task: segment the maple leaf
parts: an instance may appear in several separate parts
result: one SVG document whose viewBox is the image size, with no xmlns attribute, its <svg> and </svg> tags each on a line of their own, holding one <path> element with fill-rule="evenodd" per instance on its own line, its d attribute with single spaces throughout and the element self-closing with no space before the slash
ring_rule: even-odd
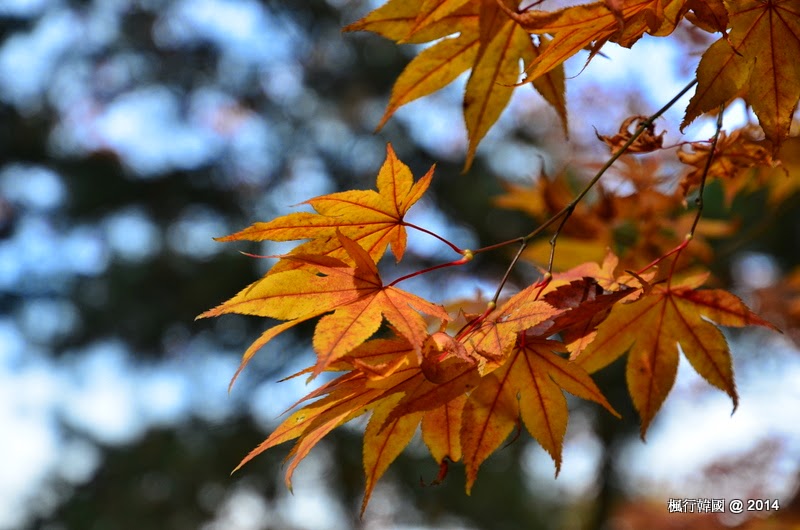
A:
<svg viewBox="0 0 800 530">
<path fill-rule="evenodd" d="M 427 336 L 427 325 L 417 310 L 446 321 L 449 317 L 443 308 L 395 287 L 384 286 L 374 262 L 368 253 L 355 242 L 339 232 L 336 238 L 355 264 L 355 268 L 333 257 L 295 254 L 286 257 L 312 266 L 315 272 L 303 269 L 290 270 L 269 275 L 244 289 L 230 300 L 204 313 L 200 317 L 216 316 L 228 313 L 248 314 L 290 321 L 268 331 L 245 352 L 241 365 L 234 376 L 234 380 L 259 348 L 279 333 L 303 321 L 331 312 L 319 320 L 314 333 L 313 344 L 319 358 L 313 373 L 317 376 L 333 362 L 344 356 L 375 333 L 385 317 L 399 334 L 419 348 Z"/>
<path fill-rule="evenodd" d="M 609 292 L 604 290 L 598 280 L 593 277 L 584 277 L 578 280 L 573 280 L 569 284 L 558 287 L 544 295 L 544 300 L 561 309 L 568 309 L 561 312 L 552 319 L 552 325 L 546 329 L 547 334 L 559 333 L 565 345 L 566 350 L 570 352 L 570 360 L 574 360 L 586 346 L 592 342 L 596 333 L 596 328 L 607 316 L 613 305 L 622 299 L 636 294 L 636 289 L 623 287 L 619 290 Z"/>
<path fill-rule="evenodd" d="M 537 58 L 532 65 L 528 65 L 528 80 L 532 80 L 549 72 L 580 51 L 591 45 L 592 57 L 608 40 L 629 48 L 646 32 L 655 36 L 664 36 L 670 34 L 678 24 L 686 10 L 685 0 L 628 0 L 612 10 L 608 2 L 601 1 L 590 4 L 569 7 L 553 12 L 527 10 L 522 13 L 508 12 L 527 32 L 534 34 L 550 34 L 554 37 L 548 49 Z"/>
<path fill-rule="evenodd" d="M 695 25 L 709 32 L 718 32 L 725 33 L 729 22 L 728 13 L 725 7 L 723 0 L 689 0 L 688 5 L 692 12 L 685 17 Z"/>
<path fill-rule="evenodd" d="M 223 241 L 247 240 L 252 241 L 281 241 L 313 239 L 293 249 L 292 254 L 315 254 L 347 259 L 348 255 L 336 235 L 337 231 L 357 242 L 368 251 L 373 261 L 378 262 L 389 244 L 398 262 L 403 256 L 406 248 L 407 236 L 403 220 L 406 213 L 421 197 L 430 185 L 434 167 L 415 183 L 409 168 L 398 159 L 391 145 L 387 143 L 387 157 L 379 172 L 377 179 L 378 192 L 371 190 L 354 190 L 320 196 L 303 202 L 312 206 L 317 213 L 299 212 L 286 215 L 265 223 L 257 223 L 237 233 L 217 239 Z M 271 269 L 270 275 L 303 265 L 302 261 L 284 259 Z"/>
<path fill-rule="evenodd" d="M 391 339 L 375 339 L 362 344 L 341 361 L 351 363 L 356 359 L 374 366 L 402 360 L 404 365 L 388 373 L 375 378 L 373 373 L 355 368 L 308 394 L 298 403 L 318 399 L 293 413 L 263 442 L 249 453 L 240 463 L 234 471 L 268 449 L 291 440 L 298 439 L 286 459 L 292 459 L 285 473 L 286 485 L 291 489 L 293 473 L 298 465 L 321 440 L 335 428 L 368 412 L 372 413 L 364 435 L 363 462 L 366 480 L 362 514 L 366 508 L 376 483 L 413 437 L 418 425 L 423 421 L 423 436 L 437 461 L 442 462 L 445 457 L 455 460 L 460 459 L 460 442 L 458 437 L 461 412 L 469 387 L 449 382 L 441 386 L 429 382 L 421 371 L 416 352 L 406 339 L 399 337 Z M 400 407 L 411 395 L 413 400 L 421 398 L 430 400 L 425 406 L 408 410 Z M 457 376 L 462 381 L 471 379 Z"/>
<path fill-rule="evenodd" d="M 795 0 L 746 0 L 726 1 L 731 25 L 730 34 L 719 39 L 705 52 L 697 68 L 698 86 L 687 108 L 681 130 L 704 112 L 713 111 L 741 94 L 753 109 L 766 136 L 773 144 L 775 152 L 789 132 L 789 127 L 800 96 L 800 40 L 800 3 Z"/>
<path fill-rule="evenodd" d="M 358 21 L 344 27 L 342 31 L 370 31 L 400 43 L 419 43 L 426 42 L 457 33 L 467 25 L 475 23 L 477 19 L 477 3 L 472 0 L 391 0 Z"/>
<path fill-rule="evenodd" d="M 284 480 L 291 491 L 292 475 L 296 467 L 315 445 L 330 431 L 370 410 L 365 407 L 384 393 L 382 389 L 370 388 L 352 374 L 346 374 L 327 385 L 329 392 L 327 396 L 296 411 L 277 427 L 265 441 L 251 451 L 235 468 L 234 473 L 251 460 L 268 449 L 293 439 L 300 438 L 287 459 L 294 457 L 293 461 L 287 469 Z M 314 395 L 309 395 L 304 399 L 312 399 Z M 319 395 L 323 391 L 313 393 Z M 363 374 L 357 374 L 364 378 Z"/>
<path fill-rule="evenodd" d="M 563 345 L 554 341 L 527 337 L 514 350 L 504 365 L 494 372 L 482 378 L 479 386 L 472 391 L 464 407 L 461 431 L 461 444 L 467 479 L 466 489 L 469 493 L 483 461 L 500 446 L 516 426 L 520 416 L 528 431 L 552 457 L 556 465 L 556 475 L 560 469 L 563 440 L 567 425 L 568 411 L 563 389 L 579 397 L 599 403 L 619 417 L 582 367 L 565 359 L 554 352 L 563 351 Z"/>
<path fill-rule="evenodd" d="M 399 107 L 409 102 L 443 88 L 472 66 L 477 56 L 480 42 L 476 23 L 473 28 L 465 28 L 458 37 L 444 39 L 431 47 L 424 50 L 411 61 L 400 75 L 394 85 L 390 99 L 383 117 L 376 128 L 380 129 Z"/>
<path fill-rule="evenodd" d="M 462 394 L 438 407 L 425 412 L 422 419 L 422 438 L 436 462 L 441 465 L 446 459 L 456 462 L 461 460 L 462 453 L 460 433 L 462 422 L 462 412 L 467 399 L 466 394 Z"/>
<path fill-rule="evenodd" d="M 707 274 L 688 278 L 680 282 L 654 285 L 639 298 L 631 303 L 616 304 L 608 316 L 598 327 L 596 337 L 577 358 L 576 362 L 591 373 L 606 366 L 629 350 L 626 374 L 629 390 L 635 406 L 641 417 L 641 434 L 643 439 L 651 422 L 673 385 L 678 368 L 678 345 L 697 372 L 712 385 L 724 391 L 731 397 L 735 409 L 738 403 L 730 352 L 726 339 L 717 326 L 739 327 L 757 325 L 775 329 L 773 325 L 754 314 L 734 295 L 722 290 L 695 290 L 706 281 Z"/>
<path fill-rule="evenodd" d="M 400 396 L 385 400 L 375 408 L 365 431 L 363 449 L 363 465 L 366 478 L 365 493 L 361 510 L 362 517 L 365 511 L 375 485 L 391 464 L 402 452 L 412 439 L 422 418 L 423 413 L 419 412 L 397 417 L 391 420 L 387 421 L 388 416 Z"/>
<path fill-rule="evenodd" d="M 437 381 L 432 381 L 420 370 L 413 379 L 409 379 L 403 387 L 404 396 L 390 413 L 386 421 L 392 421 L 400 417 L 420 411 L 431 411 L 473 390 L 482 381 L 476 365 L 451 357 L 441 361 L 442 366 L 438 372 Z"/>
<path fill-rule="evenodd" d="M 507 17 L 493 0 L 482 0 L 480 15 L 480 48 L 466 87 L 464 99 L 464 115 L 469 137 L 469 145 L 464 169 L 470 168 L 478 144 L 498 118 L 509 101 L 521 72 L 520 59 L 536 57 L 540 56 L 540 50 L 533 46 L 530 36 L 517 22 Z M 557 110 L 565 121 L 566 111 L 563 102 L 563 71 L 559 76 L 544 81 L 538 87 L 551 103 L 555 102 Z"/>
<path fill-rule="evenodd" d="M 379 130 L 399 107 L 407 103 L 441 89 L 467 70 L 472 69 L 464 95 L 464 115 L 469 141 L 465 170 L 471 166 L 477 145 L 500 116 L 510 99 L 521 72 L 520 61 L 531 62 L 549 47 L 549 39 L 543 37 L 537 47 L 528 34 L 513 20 L 506 16 L 494 0 L 475 0 L 467 2 L 463 0 L 392 0 L 362 19 L 346 27 L 345 31 L 366 30 L 380 34 L 397 42 L 421 42 L 456 34 L 459 36 L 441 40 L 423 51 L 408 64 L 395 83 L 387 108 L 378 126 Z M 567 120 L 563 68 L 533 80 L 534 87 L 558 113 L 565 131 Z M 503 0 L 505 9 L 511 9 L 512 0 Z"/>
<path fill-rule="evenodd" d="M 388 354 L 407 358 L 409 362 L 406 366 L 383 378 L 379 381 L 373 381 L 364 373 L 356 370 L 345 374 L 331 381 L 304 397 L 300 402 L 321 398 L 296 411 L 280 424 L 263 443 L 255 448 L 239 463 L 234 472 L 251 460 L 268 449 L 291 440 L 298 439 L 286 459 L 291 461 L 285 473 L 286 486 L 291 490 L 294 470 L 316 444 L 335 428 L 372 410 L 379 410 L 378 419 L 374 419 L 370 435 L 380 435 L 386 414 L 396 403 L 399 395 L 418 382 L 420 375 L 419 367 L 414 361 L 416 355 L 407 341 L 387 340 L 378 340 L 364 346 L 361 353 L 383 355 Z M 368 455 L 366 451 L 367 438 L 365 438 L 365 471 L 372 472 L 373 479 L 367 478 L 370 490 L 393 458 L 387 463 L 391 453 L 379 450 Z M 395 423 L 388 435 L 400 433 L 407 420 L 402 423 Z M 401 417 L 389 419 L 389 426 Z M 366 495 L 364 506 L 369 501 Z"/>
<path fill-rule="evenodd" d="M 626 153 L 645 153 L 654 151 L 662 148 L 665 131 L 657 135 L 655 133 L 655 123 L 650 123 L 635 141 L 627 147 Z M 625 119 L 620 126 L 618 133 L 612 137 L 601 135 L 596 132 L 597 138 L 607 144 L 613 153 L 619 150 L 623 145 L 629 141 L 633 134 L 630 128 L 634 123 L 638 126 L 635 129 L 648 119 L 646 116 L 641 116 L 635 115 Z"/>
<path fill-rule="evenodd" d="M 499 362 L 505 359 L 516 342 L 519 333 L 534 327 L 553 318 L 560 311 L 546 302 L 538 299 L 542 287 L 534 283 L 513 296 L 500 307 L 493 310 L 487 315 L 477 318 L 475 324 L 470 324 L 461 338 L 469 353 L 478 361 L 482 375 L 487 373 L 497 367 Z M 490 365 L 486 365 L 486 360 L 493 361 Z"/>
<path fill-rule="evenodd" d="M 563 67 L 554 69 L 544 75 L 532 79 L 531 83 L 533 87 L 553 108 L 559 117 L 565 136 L 568 136 L 568 122 L 567 109 L 565 95 L 566 90 L 565 83 L 565 76 Z M 551 39 L 544 35 L 540 35 L 538 46 L 531 42 L 531 45 L 523 49 L 522 59 L 524 64 L 533 64 L 543 52 L 544 53 L 551 44 Z"/>
<path fill-rule="evenodd" d="M 752 169 L 757 166 L 773 167 L 774 163 L 769 150 L 758 140 L 752 136 L 750 127 L 742 129 L 738 129 L 729 135 L 721 131 L 713 154 L 713 158 L 707 172 L 708 159 L 711 154 L 711 145 L 707 142 L 696 142 L 691 144 L 692 152 L 679 150 L 677 154 L 680 161 L 695 168 L 684 176 L 680 183 L 680 191 L 686 197 L 692 188 L 700 184 L 703 175 L 714 178 L 725 179 L 724 188 L 726 201 L 729 206 L 738 192 L 745 188 L 748 183 L 748 177 L 754 173 Z"/>
</svg>

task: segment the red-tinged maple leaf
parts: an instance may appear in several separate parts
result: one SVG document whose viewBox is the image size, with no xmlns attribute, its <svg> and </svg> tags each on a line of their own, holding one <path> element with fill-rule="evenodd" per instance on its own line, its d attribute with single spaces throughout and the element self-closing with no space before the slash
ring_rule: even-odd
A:
<svg viewBox="0 0 800 530">
<path fill-rule="evenodd" d="M 300 322 L 331 312 L 319 320 L 314 333 L 313 344 L 319 358 L 313 373 L 317 376 L 333 362 L 346 355 L 374 334 L 385 317 L 399 333 L 418 349 L 427 336 L 427 325 L 417 310 L 446 321 L 449 317 L 443 308 L 397 288 L 383 285 L 374 262 L 368 253 L 352 240 L 338 232 L 338 240 L 356 266 L 354 267 L 332 257 L 296 254 L 287 257 L 311 265 L 314 271 L 298 269 L 271 274 L 252 284 L 223 304 L 204 313 L 200 317 L 216 316 L 227 313 L 249 314 L 290 321 L 268 331 L 248 349 L 234 378 L 238 375 L 257 350 L 279 333 Z"/>
<path fill-rule="evenodd" d="M 599 325 L 595 338 L 577 358 L 576 362 L 591 373 L 606 366 L 629 350 L 626 374 L 629 390 L 634 404 L 642 419 L 641 434 L 643 439 L 651 422 L 673 385 L 678 367 L 678 345 L 697 372 L 712 385 L 723 390 L 732 398 L 735 408 L 738 402 L 729 347 L 724 336 L 717 326 L 739 327 L 757 325 L 776 329 L 771 324 L 753 313 L 735 296 L 723 290 L 695 290 L 706 281 L 707 274 L 688 278 L 678 283 L 655 284 L 634 302 L 615 305 L 606 319 Z"/>
<path fill-rule="evenodd" d="M 398 262 L 403 257 L 406 247 L 407 236 L 403 220 L 410 207 L 418 201 L 430 185 L 433 168 L 415 183 L 410 169 L 397 158 L 392 146 L 387 144 L 387 157 L 377 177 L 377 192 L 372 190 L 352 190 L 317 197 L 304 202 L 313 207 L 317 213 L 299 212 L 286 215 L 265 223 L 257 223 L 237 233 L 217 239 L 221 241 L 261 241 L 266 240 L 281 241 L 313 239 L 295 248 L 291 254 L 315 254 L 334 257 L 340 259 L 348 259 L 348 255 L 336 235 L 337 231 L 354 240 L 367 250 L 374 261 L 379 262 L 389 244 Z M 270 275 L 300 266 L 302 261 L 282 260 L 271 269 Z"/>
<path fill-rule="evenodd" d="M 605 291 L 595 278 L 585 277 L 578 280 L 574 280 L 549 292 L 544 296 L 544 300 L 558 308 L 564 310 L 552 319 L 552 324 L 540 333 L 550 335 L 559 333 L 566 348 L 570 353 L 570 360 L 574 360 L 586 346 L 592 342 L 596 333 L 596 328 L 607 316 L 613 305 L 624 298 L 636 294 L 636 289 L 621 286 L 620 290 L 609 292 Z"/>
<path fill-rule="evenodd" d="M 538 298 L 543 288 L 535 284 L 524 289 L 509 299 L 500 307 L 493 310 L 487 315 L 476 318 L 459 336 L 466 347 L 469 354 L 478 361 L 482 374 L 488 373 L 496 368 L 507 356 L 516 343 L 519 333 L 548 321 L 558 314 L 561 310 Z"/>
<path fill-rule="evenodd" d="M 745 100 L 753 109 L 763 130 L 776 151 L 788 134 L 793 115 L 800 99 L 800 36 L 800 3 L 796 0 L 726 0 L 731 26 L 730 34 L 718 39 L 704 54 L 697 68 L 698 87 L 687 108 L 681 129 L 702 114 L 715 109 L 742 94 Z"/>
<path fill-rule="evenodd" d="M 528 431 L 552 457 L 556 465 L 556 475 L 560 469 L 563 440 L 566 431 L 568 411 L 564 390 L 579 397 L 599 403 L 611 412 L 618 416 L 587 373 L 582 367 L 563 358 L 555 352 L 564 351 L 563 345 L 554 341 L 526 337 L 514 350 L 504 365 L 494 372 L 482 378 L 480 384 L 470 395 L 464 408 L 461 435 L 461 443 L 467 478 L 466 487 L 468 494 L 477 476 L 478 469 L 485 459 L 498 448 L 513 430 L 520 416 Z"/>
</svg>

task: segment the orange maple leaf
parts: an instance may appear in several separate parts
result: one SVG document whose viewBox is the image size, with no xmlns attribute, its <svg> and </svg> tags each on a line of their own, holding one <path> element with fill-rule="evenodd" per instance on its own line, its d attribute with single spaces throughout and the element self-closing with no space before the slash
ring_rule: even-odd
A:
<svg viewBox="0 0 800 530">
<path fill-rule="evenodd" d="M 701 114 L 711 111 L 741 95 L 753 109 L 768 139 L 773 143 L 775 152 L 788 134 L 792 117 L 800 99 L 800 36 L 800 3 L 795 0 L 742 0 L 726 2 L 730 17 L 731 33 L 719 39 L 705 52 L 697 68 L 698 87 L 687 108 L 681 128 L 685 127 Z"/>
<path fill-rule="evenodd" d="M 460 32 L 464 25 L 475 23 L 477 18 L 477 3 L 473 0 L 390 0 L 386 4 L 376 9 L 360 20 L 344 27 L 342 31 L 371 31 L 399 43 L 423 43 Z"/>
<path fill-rule="evenodd" d="M 409 102 L 438 90 L 451 82 L 467 69 L 472 69 L 465 92 L 464 103 L 464 115 L 469 141 L 465 170 L 470 167 L 478 144 L 497 120 L 508 103 L 521 73 L 520 60 L 531 62 L 548 48 L 550 42 L 545 36 L 537 46 L 526 31 L 504 13 L 494 0 L 475 0 L 467 2 L 463 0 L 392 0 L 362 19 L 346 27 L 344 31 L 363 30 L 375 32 L 398 42 L 421 42 L 456 34 L 457 37 L 445 39 L 424 50 L 408 64 L 394 85 L 389 103 L 378 127 L 382 127 L 398 108 Z M 532 81 L 534 87 L 557 112 L 565 129 L 567 121 L 563 70 L 559 69 Z M 510 11 L 513 5 L 512 0 L 503 0 L 505 9 Z"/>
<path fill-rule="evenodd" d="M 236 470 L 267 449 L 293 439 L 298 439 L 287 458 L 292 459 L 286 471 L 285 481 L 290 490 L 294 470 L 316 444 L 335 428 L 367 412 L 373 411 L 364 436 L 363 459 L 366 482 L 362 514 L 368 503 L 375 484 L 411 440 L 421 420 L 423 421 L 423 435 L 435 458 L 440 462 L 446 457 L 455 460 L 460 459 L 460 442 L 458 436 L 461 412 L 469 386 L 464 386 L 457 381 L 474 381 L 475 374 L 468 377 L 457 376 L 455 386 L 451 381 L 439 386 L 429 382 L 420 370 L 418 355 L 405 338 L 371 340 L 352 351 L 342 362 L 360 361 L 366 364 L 398 364 L 398 360 L 404 361 L 403 366 L 383 376 L 375 377 L 368 371 L 353 370 L 331 381 L 304 397 L 300 402 L 318 399 L 291 414 L 272 434 L 241 461 Z M 410 397 L 415 401 L 411 409 L 404 409 L 400 406 Z M 426 402 L 422 405 L 416 402 L 421 399 Z"/>
<path fill-rule="evenodd" d="M 534 284 L 527 287 L 509 299 L 500 307 L 491 311 L 488 315 L 476 318 L 475 323 L 469 325 L 461 335 L 461 339 L 469 352 L 480 364 L 482 374 L 486 374 L 498 366 L 498 362 L 505 359 L 515 344 L 519 333 L 548 321 L 558 314 L 561 310 L 538 298 L 542 290 L 542 286 Z M 487 367 L 486 360 L 492 361 Z"/>
<path fill-rule="evenodd" d="M 291 490 L 294 470 L 316 444 L 335 428 L 374 409 L 380 409 L 379 419 L 372 421 L 376 435 L 385 421 L 386 413 L 390 411 L 400 395 L 418 380 L 419 368 L 414 362 L 414 351 L 405 341 L 405 352 L 393 351 L 396 355 L 409 357 L 409 364 L 377 383 L 370 381 L 366 374 L 356 371 L 342 375 L 306 396 L 301 402 L 324 396 L 294 412 L 275 429 L 267 439 L 254 449 L 239 463 L 234 472 L 251 460 L 268 449 L 294 439 L 298 440 L 286 458 L 292 460 L 285 473 L 286 486 Z M 373 350 L 396 350 L 394 341 L 383 341 L 367 348 Z M 382 465 L 390 454 L 379 451 L 374 455 L 373 465 Z M 386 468 L 384 466 L 379 474 L 373 470 L 372 487 Z M 397 429 L 388 431 L 397 434 Z"/>
<path fill-rule="evenodd" d="M 405 104 L 443 88 L 472 66 L 477 56 L 480 43 L 476 19 L 474 24 L 464 26 L 459 36 L 454 38 L 446 38 L 419 53 L 406 67 L 395 82 L 390 99 L 383 117 L 377 127 L 379 129 L 385 124 L 398 108 Z"/>
<path fill-rule="evenodd" d="M 375 485 L 391 464 L 402 452 L 412 439 L 423 416 L 422 411 L 398 417 L 387 421 L 388 416 L 401 396 L 393 396 L 392 398 L 382 401 L 374 410 L 364 434 L 363 453 L 363 465 L 366 478 L 364 499 L 362 503 L 361 514 L 365 511 Z"/>
<path fill-rule="evenodd" d="M 438 407 L 425 412 L 422 421 L 422 438 L 436 462 L 442 464 L 446 458 L 456 462 L 461 460 L 462 454 L 460 434 L 462 422 L 462 413 L 467 397 L 465 393 Z"/>
<path fill-rule="evenodd" d="M 397 158 L 391 144 L 387 144 L 387 157 L 377 177 L 377 192 L 372 190 L 357 190 L 341 192 L 317 197 L 304 202 L 312 206 L 318 213 L 304 212 L 292 213 L 265 223 L 257 223 L 237 233 L 217 239 L 221 241 L 234 241 L 238 240 L 259 241 L 267 240 L 281 241 L 313 239 L 295 248 L 291 254 L 315 254 L 345 259 L 349 257 L 336 235 L 337 231 L 357 242 L 368 251 L 373 261 L 378 262 L 389 244 L 398 262 L 403 256 L 406 248 L 407 236 L 403 218 L 412 205 L 416 203 L 428 188 L 432 179 L 433 167 L 415 183 L 410 169 Z M 274 266 L 269 274 L 275 273 L 302 266 L 302 261 L 285 259 Z"/>
<path fill-rule="evenodd" d="M 464 115 L 469 137 L 469 144 L 465 168 L 470 166 L 478 144 L 498 118 L 509 101 L 521 72 L 519 59 L 530 52 L 531 38 L 515 21 L 507 17 L 492 0 L 483 0 L 480 17 L 480 48 L 466 87 L 464 101 Z"/>
<path fill-rule="evenodd" d="M 251 460 L 268 449 L 296 438 L 300 439 L 286 459 L 293 458 L 291 465 L 287 468 L 285 479 L 287 485 L 291 490 L 291 481 L 293 472 L 296 467 L 308 453 L 328 432 L 352 419 L 357 417 L 369 410 L 368 405 L 384 394 L 383 389 L 369 388 L 364 384 L 365 375 L 361 374 L 352 374 L 348 373 L 331 382 L 327 387 L 328 395 L 294 412 L 275 429 L 265 441 L 251 451 L 235 468 L 234 473 Z M 314 436 L 306 441 L 310 434 Z M 305 399 L 312 399 L 308 395 Z"/>
<path fill-rule="evenodd" d="M 599 403 L 615 415 L 619 416 L 610 405 L 585 370 L 580 366 L 563 358 L 555 352 L 565 351 L 563 345 L 558 342 L 536 338 L 525 338 L 516 346 L 503 366 L 494 372 L 482 378 L 480 384 L 470 395 L 464 408 L 461 435 L 462 452 L 467 476 L 466 488 L 469 493 L 483 461 L 500 446 L 517 424 L 520 416 L 528 431 L 552 457 L 556 465 L 556 475 L 560 469 L 563 440 L 567 425 L 568 409 L 563 390 L 582 398 Z"/>
<path fill-rule="evenodd" d="M 670 34 L 675 28 L 687 9 L 685 0 L 627 0 L 623 2 L 616 2 L 618 9 L 610 8 L 608 2 L 601 1 L 590 4 L 569 7 L 553 12 L 534 10 L 527 10 L 522 13 L 509 13 L 527 32 L 534 34 L 552 34 L 553 39 L 547 50 L 542 53 L 528 68 L 528 79 L 532 80 L 545 74 L 585 48 L 591 46 L 593 57 L 602 45 L 609 41 L 615 42 L 629 48 L 646 32 L 655 36 L 664 36 Z"/>
<path fill-rule="evenodd" d="M 221 305 L 200 315 L 206 317 L 230 313 L 250 314 L 289 321 L 267 331 L 245 352 L 241 365 L 234 376 L 234 380 L 256 352 L 278 334 L 303 321 L 332 312 L 321 318 L 315 329 L 313 343 L 319 359 L 313 372 L 316 376 L 338 359 L 344 356 L 375 333 L 385 317 L 399 334 L 409 340 L 418 349 L 427 336 L 427 325 L 417 310 L 446 321 L 449 317 L 442 307 L 393 286 L 384 286 L 374 262 L 368 253 L 355 242 L 340 232 L 336 238 L 355 264 L 355 268 L 333 257 L 300 254 L 286 255 L 286 259 L 296 260 L 311 266 L 313 270 L 297 269 L 271 274 L 252 284 Z"/>
<path fill-rule="evenodd" d="M 725 391 L 733 401 L 735 410 L 738 401 L 730 352 L 726 339 L 716 325 L 738 327 L 757 325 L 775 329 L 773 325 L 754 314 L 734 295 L 722 290 L 696 290 L 706 279 L 708 275 L 698 275 L 673 284 L 655 284 L 634 302 L 615 305 L 606 319 L 599 325 L 594 339 L 577 358 L 576 362 L 591 373 L 608 365 L 629 350 L 626 373 L 629 390 L 635 406 L 641 417 L 641 437 L 645 436 L 648 427 L 673 385 L 678 368 L 678 345 L 697 372 L 712 385 Z"/>
</svg>

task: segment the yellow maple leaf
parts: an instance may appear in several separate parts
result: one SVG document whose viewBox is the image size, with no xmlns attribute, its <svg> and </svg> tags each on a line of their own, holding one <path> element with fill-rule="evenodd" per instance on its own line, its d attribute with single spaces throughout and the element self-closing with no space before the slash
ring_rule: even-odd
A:
<svg viewBox="0 0 800 530">
<path fill-rule="evenodd" d="M 470 0 L 392 0 L 371 12 L 365 17 L 343 28 L 343 31 L 369 31 L 381 35 L 398 43 L 421 43 L 430 41 L 459 32 L 462 25 L 473 23 L 477 20 L 476 2 Z"/>
<path fill-rule="evenodd" d="M 465 168 L 470 168 L 478 144 L 497 120 L 510 99 L 521 72 L 519 59 L 530 51 L 531 43 L 530 36 L 514 21 L 505 16 L 492 0 L 491 6 L 481 9 L 481 46 L 466 87 L 464 99 L 464 116 L 468 132 L 469 142 Z"/>
<path fill-rule="evenodd" d="M 363 451 L 363 465 L 366 479 L 364 499 L 362 503 L 361 514 L 365 511 L 375 485 L 391 464 L 402 452 L 412 439 L 422 418 L 423 413 L 419 412 L 395 418 L 387 421 L 388 416 L 401 396 L 394 396 L 389 399 L 383 400 L 374 410 L 364 434 Z"/>
<path fill-rule="evenodd" d="M 427 335 L 427 325 L 417 310 L 446 321 L 449 317 L 442 307 L 395 287 L 384 286 L 374 262 L 367 252 L 352 240 L 338 232 L 340 244 L 355 263 L 355 268 L 332 257 L 296 254 L 288 258 L 310 265 L 313 270 L 297 269 L 269 275 L 250 285 L 228 301 L 200 315 L 199 319 L 229 313 L 249 314 L 289 321 L 266 331 L 245 353 L 234 380 L 258 350 L 278 334 L 299 323 L 329 313 L 319 320 L 315 329 L 313 344 L 319 358 L 313 372 L 317 375 L 371 337 L 379 329 L 384 317 L 391 323 L 396 331 L 416 348 L 420 348 Z"/>
<path fill-rule="evenodd" d="M 480 43 L 476 24 L 471 28 L 466 28 L 457 38 L 447 38 L 424 50 L 409 63 L 398 78 L 393 87 L 391 96 L 384 115 L 377 128 L 380 129 L 399 107 L 407 103 L 436 91 L 447 85 L 472 66 L 476 58 Z"/>
<path fill-rule="evenodd" d="M 434 168 L 416 182 L 407 166 L 398 159 L 391 145 L 387 143 L 387 157 L 377 177 L 377 192 L 372 190 L 353 190 L 321 196 L 305 201 L 315 209 L 317 213 L 299 212 L 279 217 L 269 222 L 259 222 L 239 232 L 217 239 L 221 241 L 247 240 L 252 241 L 284 241 L 306 239 L 313 239 L 296 247 L 290 254 L 313 254 L 348 259 L 348 255 L 336 235 L 337 231 L 358 243 L 367 250 L 374 261 L 379 261 L 389 244 L 398 262 L 403 256 L 406 248 L 407 236 L 403 220 L 406 213 L 421 197 L 430 185 Z M 283 260 L 271 268 L 270 275 L 303 265 L 300 261 Z"/>
</svg>

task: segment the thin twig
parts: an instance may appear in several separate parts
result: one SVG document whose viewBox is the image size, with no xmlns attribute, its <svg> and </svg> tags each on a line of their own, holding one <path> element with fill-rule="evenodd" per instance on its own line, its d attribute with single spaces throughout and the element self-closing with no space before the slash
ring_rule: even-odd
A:
<svg viewBox="0 0 800 530">
<path fill-rule="evenodd" d="M 706 161 L 700 181 L 698 195 L 695 200 L 697 211 L 690 230 L 687 234 L 683 243 L 678 248 L 671 266 L 668 278 L 668 287 L 671 283 L 671 280 L 678 261 L 682 252 L 693 238 L 695 231 L 703 212 L 704 204 L 704 191 L 707 178 L 709 172 L 715 155 L 719 137 L 723 123 L 723 119 L 724 105 L 721 105 L 718 113 L 715 132 L 712 139 L 708 158 Z"/>
<path fill-rule="evenodd" d="M 431 231 L 424 228 L 408 222 L 402 221 L 401 225 L 407 227 L 414 229 L 429 235 L 439 240 L 447 245 L 456 252 L 460 254 L 464 254 L 464 251 L 454 244 L 448 240 Z"/>
<path fill-rule="evenodd" d="M 625 153 L 630 146 L 662 115 L 670 108 L 697 83 L 696 77 L 680 91 L 667 103 L 646 119 L 640 122 L 637 128 L 631 136 L 606 162 L 572 201 L 534 230 L 520 239 L 521 247 L 517 254 L 511 262 L 493 299 L 496 302 L 503 287 L 528 242 L 539 235 L 557 221 L 561 221 L 554 237 L 551 241 L 551 267 L 552 265 L 552 256 L 557 238 L 567 219 L 571 216 L 577 205 L 621 155 Z"/>
<path fill-rule="evenodd" d="M 717 118 L 715 133 L 712 139 L 709 156 L 707 160 L 702 174 L 697 198 L 694 200 L 697 207 L 697 212 L 689 233 L 689 237 L 693 237 L 696 228 L 703 211 L 704 203 L 703 195 L 707 178 L 716 150 L 717 145 L 723 122 L 723 117 L 724 105 L 721 105 L 719 111 Z"/>
<path fill-rule="evenodd" d="M 522 253 L 528 244 L 528 240 L 525 238 L 521 238 L 521 244 L 519 249 L 516 254 L 512 260 L 503 277 L 492 299 L 492 303 L 496 304 L 498 299 L 505 284 L 510 276 L 512 270 L 514 266 L 519 259 Z"/>
</svg>

